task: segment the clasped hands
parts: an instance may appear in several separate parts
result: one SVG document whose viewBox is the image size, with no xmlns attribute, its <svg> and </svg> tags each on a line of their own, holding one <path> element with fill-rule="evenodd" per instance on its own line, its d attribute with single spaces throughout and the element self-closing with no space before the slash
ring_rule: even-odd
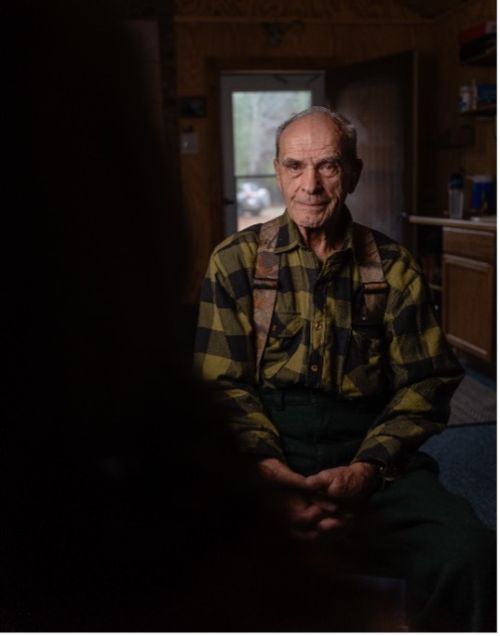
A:
<svg viewBox="0 0 500 636">
<path fill-rule="evenodd" d="M 365 462 L 358 462 L 350 465 L 323 470 L 313 475 L 305 477 L 295 472 L 277 458 L 269 458 L 259 461 L 259 469 L 264 479 L 283 489 L 280 501 L 292 536 L 306 540 L 313 540 L 325 535 L 336 534 L 347 528 L 352 520 L 356 509 L 377 487 L 377 468 L 372 464 Z"/>
</svg>

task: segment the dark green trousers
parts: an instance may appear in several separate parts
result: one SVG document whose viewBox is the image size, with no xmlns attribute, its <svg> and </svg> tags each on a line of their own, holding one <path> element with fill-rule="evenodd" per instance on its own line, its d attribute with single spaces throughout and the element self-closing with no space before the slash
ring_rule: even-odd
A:
<svg viewBox="0 0 500 636">
<path fill-rule="evenodd" d="M 358 516 L 349 534 L 335 543 L 343 556 L 362 573 L 403 578 L 406 582 L 407 612 L 410 629 L 414 631 L 496 631 L 496 534 L 482 525 L 465 499 L 449 493 L 439 482 L 436 462 L 422 453 L 404 474 L 373 494 Z M 371 402 L 352 404 L 336 401 L 319 392 L 301 390 L 279 391 L 262 390 L 261 397 L 268 414 L 278 429 L 289 467 L 305 475 L 321 470 L 350 463 L 380 406 Z"/>
</svg>

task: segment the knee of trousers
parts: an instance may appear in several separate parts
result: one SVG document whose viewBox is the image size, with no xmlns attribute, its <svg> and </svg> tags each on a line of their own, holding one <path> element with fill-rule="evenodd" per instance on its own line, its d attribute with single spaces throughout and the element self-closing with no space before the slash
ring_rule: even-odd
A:
<svg viewBox="0 0 500 636">
<path fill-rule="evenodd" d="M 476 578 L 490 578 L 495 575 L 496 567 L 496 540 L 495 533 L 491 530 L 478 524 L 478 526 L 456 526 L 443 527 L 440 531 L 436 532 L 434 537 L 426 547 L 427 556 L 425 560 L 430 569 L 450 576 L 466 576 Z"/>
</svg>

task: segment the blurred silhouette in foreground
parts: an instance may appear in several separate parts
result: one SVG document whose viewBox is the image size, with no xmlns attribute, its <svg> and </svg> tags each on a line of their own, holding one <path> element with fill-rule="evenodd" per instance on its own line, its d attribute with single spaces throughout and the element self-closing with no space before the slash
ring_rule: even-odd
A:
<svg viewBox="0 0 500 636">
<path fill-rule="evenodd" d="M 286 540 L 274 507 L 274 493 L 266 491 L 237 451 L 220 415 L 191 376 L 181 313 L 181 296 L 188 259 L 177 183 L 168 168 L 177 155 L 164 149 L 141 85 L 141 68 L 133 43 L 104 3 L 19 2 L 2 11 L 1 29 L 3 95 L 0 120 L 4 169 L 0 176 L 2 197 L 1 267 L 2 405 L 0 454 L 2 501 L 0 628 L 4 631 L 341 630 L 355 628 L 387 627 L 383 597 L 371 607 L 361 587 L 335 586 L 328 569 L 309 569 L 300 549 Z"/>
</svg>

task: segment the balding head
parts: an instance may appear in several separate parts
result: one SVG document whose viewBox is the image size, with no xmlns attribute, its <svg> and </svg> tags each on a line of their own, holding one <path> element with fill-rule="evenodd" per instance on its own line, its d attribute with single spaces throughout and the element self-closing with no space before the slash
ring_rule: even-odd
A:
<svg viewBox="0 0 500 636">
<path fill-rule="evenodd" d="M 332 122 L 340 135 L 344 157 L 349 160 L 355 161 L 357 158 L 357 133 L 355 128 L 348 119 L 339 113 L 337 113 L 328 108 L 319 106 L 314 106 L 293 115 L 279 126 L 276 131 L 276 158 L 279 159 L 281 137 L 285 130 L 292 124 L 297 121 L 306 117 L 322 117 L 326 118 Z"/>
</svg>

